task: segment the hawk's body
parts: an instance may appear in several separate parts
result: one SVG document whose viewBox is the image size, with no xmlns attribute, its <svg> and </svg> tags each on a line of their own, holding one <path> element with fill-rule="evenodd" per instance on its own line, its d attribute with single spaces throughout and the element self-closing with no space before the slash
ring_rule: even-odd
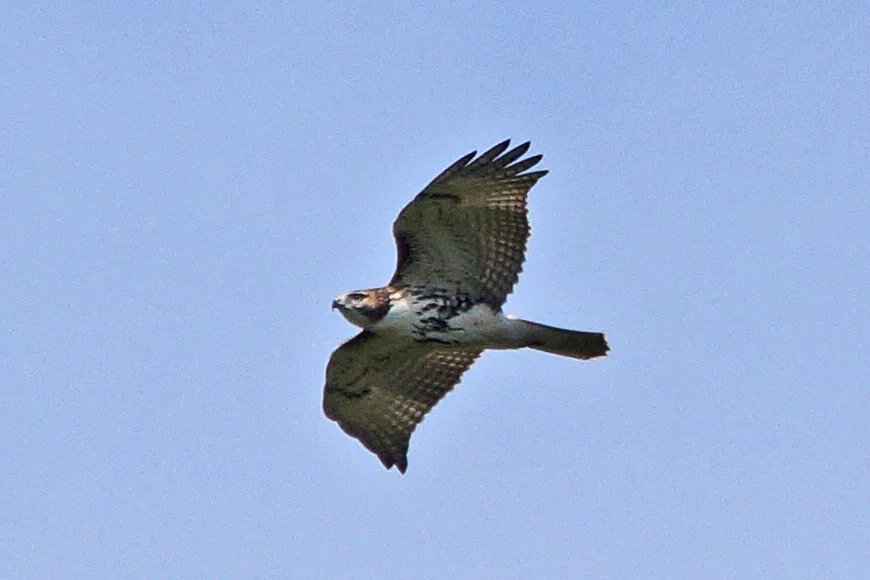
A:
<svg viewBox="0 0 870 580">
<path fill-rule="evenodd" d="M 332 305 L 363 331 L 339 347 L 331 356 L 327 370 L 324 404 L 324 413 L 378 456 L 388 469 L 395 465 L 403 473 L 407 466 L 407 451 L 411 433 L 427 412 L 460 381 L 461 375 L 485 349 L 515 349 L 528 347 L 582 360 L 605 355 L 608 349 L 603 334 L 565 330 L 504 316 L 500 309 L 517 280 L 523 262 L 529 230 L 526 199 L 529 190 L 547 171 L 526 172 L 541 160 L 540 154 L 517 162 L 527 151 L 529 142 L 507 151 L 507 140 L 475 159 L 476 152 L 466 155 L 445 170 L 403 209 L 393 226 L 398 252 L 397 269 L 388 287 L 344 293 Z"/>
</svg>

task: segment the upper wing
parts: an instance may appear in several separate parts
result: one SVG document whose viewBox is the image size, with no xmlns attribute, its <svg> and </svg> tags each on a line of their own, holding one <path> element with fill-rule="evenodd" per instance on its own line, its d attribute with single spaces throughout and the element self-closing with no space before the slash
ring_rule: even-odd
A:
<svg viewBox="0 0 870 580">
<path fill-rule="evenodd" d="M 390 285 L 433 285 L 468 293 L 496 308 L 502 305 L 516 282 L 523 263 L 529 231 L 526 199 L 530 189 L 547 171 L 524 172 L 536 165 L 543 156 L 537 155 L 517 162 L 529 149 L 529 141 L 505 153 L 509 145 L 508 139 L 474 159 L 476 151 L 464 156 L 441 173 L 401 211 L 393 227 L 398 250 L 397 268 Z"/>
<path fill-rule="evenodd" d="M 323 407 L 328 418 L 336 421 L 347 434 L 358 439 L 364 446 L 377 455 L 388 469 L 395 465 L 403 474 L 407 467 L 407 453 L 411 434 L 431 408 L 460 381 L 461 376 L 483 351 L 478 349 L 437 348 L 412 341 L 398 342 L 364 331 L 334 350 L 327 367 Z"/>
</svg>

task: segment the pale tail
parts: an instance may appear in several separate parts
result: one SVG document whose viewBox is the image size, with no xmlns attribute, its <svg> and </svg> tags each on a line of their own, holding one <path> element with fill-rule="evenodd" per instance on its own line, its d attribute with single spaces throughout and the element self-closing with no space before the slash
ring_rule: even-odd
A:
<svg viewBox="0 0 870 580">
<path fill-rule="evenodd" d="M 557 328 L 537 323 L 517 319 L 516 322 L 521 323 L 524 346 L 538 350 L 558 355 L 581 359 L 589 359 L 605 355 L 609 350 L 604 334 L 594 332 L 576 331 Z"/>
</svg>

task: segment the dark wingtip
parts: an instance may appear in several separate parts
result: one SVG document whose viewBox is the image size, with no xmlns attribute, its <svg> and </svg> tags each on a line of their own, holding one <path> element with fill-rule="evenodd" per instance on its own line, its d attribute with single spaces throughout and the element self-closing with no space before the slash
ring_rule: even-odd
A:
<svg viewBox="0 0 870 580">
<path fill-rule="evenodd" d="M 512 151 L 520 151 L 519 155 L 517 156 L 520 156 L 526 153 L 529 149 L 531 145 L 531 141 L 526 141 L 515 147 Z"/>
<path fill-rule="evenodd" d="M 388 455 L 377 455 L 386 469 L 388 470 L 394 467 L 401 473 L 404 475 L 407 469 L 407 455 L 403 455 L 399 457 L 395 457 Z"/>
</svg>

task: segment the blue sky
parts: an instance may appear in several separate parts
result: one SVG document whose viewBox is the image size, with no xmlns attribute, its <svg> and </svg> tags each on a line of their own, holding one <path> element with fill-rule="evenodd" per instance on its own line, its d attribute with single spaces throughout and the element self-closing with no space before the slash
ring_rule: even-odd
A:
<svg viewBox="0 0 870 580">
<path fill-rule="evenodd" d="M 867 8 L 860 3 L 547 3 L 412 3 L 179 4 L 13 3 L 0 9 L 0 137 L 0 221 L 2 356 L 0 360 L 0 578 L 272 578 L 858 577 L 870 567 L 870 398 L 868 394 L 870 255 L 870 46 Z M 550 173 L 531 192 L 532 234 L 524 273 L 505 311 L 541 322 L 608 333 L 612 356 L 588 363 L 528 352 L 487 352 L 414 434 L 406 477 L 389 470 L 323 416 L 320 408 L 325 364 L 333 348 L 356 331 L 329 307 L 334 295 L 387 282 L 395 261 L 390 225 L 401 207 L 450 161 L 506 138 L 531 141 Z"/>
</svg>

